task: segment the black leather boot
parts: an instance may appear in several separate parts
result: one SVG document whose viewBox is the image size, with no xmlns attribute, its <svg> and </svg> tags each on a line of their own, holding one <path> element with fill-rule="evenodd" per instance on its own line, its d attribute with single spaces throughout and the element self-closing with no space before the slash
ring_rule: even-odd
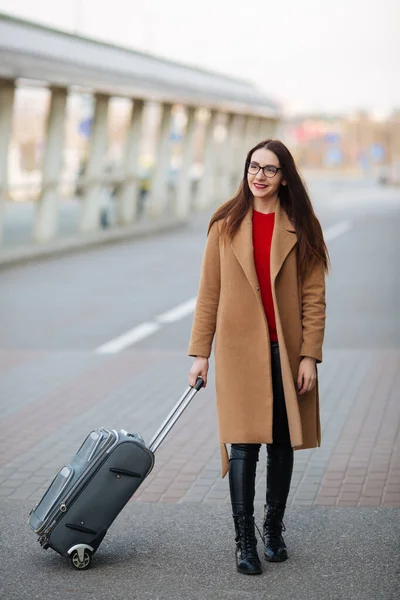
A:
<svg viewBox="0 0 400 600">
<path fill-rule="evenodd" d="M 246 515 L 241 515 L 234 518 L 236 534 L 236 557 L 237 571 L 242 574 L 255 575 L 263 573 L 262 572 L 261 562 L 257 552 L 257 542 L 255 532 L 254 517 Z"/>
<path fill-rule="evenodd" d="M 269 444 L 267 447 L 268 454 L 267 465 L 267 503 L 265 507 L 263 532 L 264 536 L 265 547 L 264 552 L 266 560 L 272 562 L 284 562 L 288 557 L 286 546 L 281 532 L 286 530 L 283 522 L 283 518 L 290 486 L 293 468 L 293 449 L 288 444 Z"/>
<path fill-rule="evenodd" d="M 253 515 L 254 511 L 254 503 L 256 468 L 260 446 L 260 444 L 232 444 L 231 451 L 229 475 L 230 491 L 236 534 L 236 562 L 238 572 L 246 574 L 258 574 L 262 572 L 260 560 L 256 548 L 255 527 Z"/>
<path fill-rule="evenodd" d="M 281 532 L 286 530 L 283 522 L 284 508 L 273 507 L 265 505 L 264 510 L 264 525 L 263 529 L 265 546 L 264 551 L 266 560 L 270 562 L 282 562 L 288 559 L 287 549 Z"/>
</svg>

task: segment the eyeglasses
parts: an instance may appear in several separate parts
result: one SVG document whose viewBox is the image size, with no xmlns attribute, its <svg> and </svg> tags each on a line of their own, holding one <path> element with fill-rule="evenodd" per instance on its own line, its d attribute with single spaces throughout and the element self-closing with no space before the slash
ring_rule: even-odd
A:
<svg viewBox="0 0 400 600">
<path fill-rule="evenodd" d="M 261 169 L 266 178 L 272 178 L 276 175 L 278 171 L 283 169 L 277 167 L 273 165 L 266 165 L 262 167 L 256 163 L 252 162 L 251 161 L 248 165 L 248 173 L 253 175 L 257 175 Z"/>
</svg>

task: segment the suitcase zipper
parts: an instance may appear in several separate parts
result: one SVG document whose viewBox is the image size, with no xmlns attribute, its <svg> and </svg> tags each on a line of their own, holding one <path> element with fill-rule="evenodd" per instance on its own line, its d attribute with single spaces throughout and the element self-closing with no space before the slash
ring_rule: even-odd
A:
<svg viewBox="0 0 400 600">
<path fill-rule="evenodd" d="M 45 521 L 43 521 L 42 526 L 35 532 L 39 535 L 43 533 L 47 527 L 46 536 L 50 533 L 62 516 L 68 509 L 68 502 L 75 493 L 78 486 L 82 485 L 82 480 L 78 480 L 67 495 L 59 505 L 59 501 L 52 511 L 48 515 Z M 118 442 L 119 438 L 118 432 L 115 430 L 111 430 L 111 436 L 109 431 L 102 428 L 102 431 L 107 432 L 108 436 L 108 440 L 105 443 L 104 448 L 108 445 L 110 446 L 105 452 L 100 454 L 87 471 L 85 475 L 85 480 L 90 474 L 90 477 L 95 469 L 105 461 L 109 453 Z M 50 522 L 52 526 L 48 527 Z M 112 444 L 109 443 L 112 439 Z"/>
<path fill-rule="evenodd" d="M 114 435 L 115 435 L 115 439 L 110 446 L 104 453 L 99 455 L 96 460 L 94 460 L 91 466 L 88 470 L 85 475 L 85 480 L 95 472 L 100 465 L 106 460 L 107 456 L 111 451 L 118 443 L 119 439 L 119 433 L 115 430 L 111 430 Z M 67 512 L 68 506 L 68 502 L 75 494 L 77 488 L 82 484 L 83 480 L 76 482 L 62 503 L 59 507 L 59 511 L 63 513 Z M 112 436 L 109 436 L 109 440 L 107 440 L 106 444 L 108 443 Z"/>
</svg>

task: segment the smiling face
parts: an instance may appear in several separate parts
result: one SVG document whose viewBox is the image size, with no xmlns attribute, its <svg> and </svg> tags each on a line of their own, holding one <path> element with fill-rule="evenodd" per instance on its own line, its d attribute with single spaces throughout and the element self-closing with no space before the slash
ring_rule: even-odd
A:
<svg viewBox="0 0 400 600">
<path fill-rule="evenodd" d="M 254 197 L 257 197 L 263 199 L 275 198 L 278 194 L 279 189 L 281 185 L 286 185 L 286 183 L 283 179 L 282 171 L 278 170 L 275 175 L 271 177 L 267 177 L 264 173 L 261 168 L 256 175 L 248 172 L 247 179 L 250 190 Z M 253 168 L 255 172 L 258 167 L 263 167 L 270 166 L 280 169 L 281 166 L 278 157 L 271 151 L 264 148 L 260 148 L 251 155 L 250 170 Z M 268 174 L 268 169 L 264 169 L 267 171 L 267 175 L 272 175 L 274 170 L 272 167 Z"/>
</svg>

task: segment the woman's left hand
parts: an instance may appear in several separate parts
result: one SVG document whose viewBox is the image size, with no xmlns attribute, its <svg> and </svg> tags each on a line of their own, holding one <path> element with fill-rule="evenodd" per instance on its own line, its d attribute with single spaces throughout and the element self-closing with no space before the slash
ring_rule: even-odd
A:
<svg viewBox="0 0 400 600">
<path fill-rule="evenodd" d="M 297 382 L 298 392 L 300 395 L 310 391 L 314 388 L 316 381 L 317 376 L 316 363 L 316 359 L 309 357 L 304 357 L 300 362 L 298 375 Z"/>
</svg>

